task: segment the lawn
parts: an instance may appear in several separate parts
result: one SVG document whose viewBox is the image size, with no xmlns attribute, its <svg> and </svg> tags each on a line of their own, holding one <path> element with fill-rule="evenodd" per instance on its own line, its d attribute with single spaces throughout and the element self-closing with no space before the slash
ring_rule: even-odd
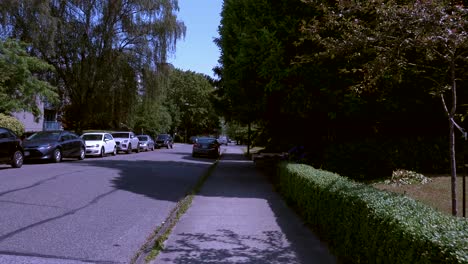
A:
<svg viewBox="0 0 468 264">
<path fill-rule="evenodd" d="M 373 186 L 380 189 L 404 194 L 414 199 L 422 202 L 445 213 L 450 214 L 452 213 L 451 196 L 451 180 L 450 175 L 424 175 L 433 181 L 425 184 L 418 184 L 394 186 L 381 183 L 375 184 Z M 462 191 L 462 179 L 463 173 L 459 173 L 457 180 L 457 200 L 458 216 L 462 216 L 463 213 L 462 208 L 463 204 Z M 468 207 L 465 206 L 466 213 L 468 214 Z M 468 189 L 468 175 L 466 178 Z"/>
</svg>

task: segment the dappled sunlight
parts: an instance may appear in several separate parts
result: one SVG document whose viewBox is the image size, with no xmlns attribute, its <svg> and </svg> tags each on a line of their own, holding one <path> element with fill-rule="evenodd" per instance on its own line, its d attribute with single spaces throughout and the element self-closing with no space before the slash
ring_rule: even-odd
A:
<svg viewBox="0 0 468 264">
<path fill-rule="evenodd" d="M 297 258 L 293 250 L 283 234 L 278 231 L 266 231 L 252 235 L 240 234 L 228 229 L 219 229 L 214 233 L 183 233 L 176 236 L 174 245 L 166 247 L 164 251 L 165 255 L 157 261 L 160 263 L 272 263 L 300 263 Z"/>
</svg>

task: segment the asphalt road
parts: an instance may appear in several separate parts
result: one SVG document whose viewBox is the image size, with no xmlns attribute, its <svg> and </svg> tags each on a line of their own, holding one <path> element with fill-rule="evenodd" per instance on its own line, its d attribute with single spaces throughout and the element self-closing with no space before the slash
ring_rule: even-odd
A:
<svg viewBox="0 0 468 264">
<path fill-rule="evenodd" d="M 191 145 L 175 144 L 173 149 L 159 149 L 154 151 L 86 159 L 82 161 L 69 159 L 57 164 L 51 163 L 26 163 L 21 169 L 13 169 L 6 165 L 0 165 L 0 264 L 11 263 L 128 263 L 154 230 L 164 221 L 175 205 L 208 169 L 215 160 L 204 158 L 191 158 Z"/>
</svg>

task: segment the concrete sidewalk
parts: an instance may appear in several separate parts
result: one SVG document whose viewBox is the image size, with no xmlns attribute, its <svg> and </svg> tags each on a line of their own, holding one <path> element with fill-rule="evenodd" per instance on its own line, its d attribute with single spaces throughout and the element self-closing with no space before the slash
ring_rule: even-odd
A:
<svg viewBox="0 0 468 264">
<path fill-rule="evenodd" d="M 271 183 L 255 167 L 252 161 L 246 159 L 243 155 L 241 148 L 231 147 L 223 155 L 213 173 L 205 183 L 201 191 L 194 199 L 190 208 L 181 218 L 174 228 L 165 244 L 165 248 L 152 263 L 289 263 L 337 263 L 336 259 L 309 229 L 305 227 L 301 221 L 293 211 L 287 207 L 279 195 L 274 192 Z"/>
</svg>

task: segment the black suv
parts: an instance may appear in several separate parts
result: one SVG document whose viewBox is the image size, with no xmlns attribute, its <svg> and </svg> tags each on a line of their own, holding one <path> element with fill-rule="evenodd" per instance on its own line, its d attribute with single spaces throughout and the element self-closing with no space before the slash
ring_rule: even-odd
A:
<svg viewBox="0 0 468 264">
<path fill-rule="evenodd" d="M 155 140 L 156 149 L 157 148 L 166 147 L 167 149 L 171 148 L 172 150 L 173 146 L 173 141 L 172 137 L 168 134 L 159 134 Z"/>
<path fill-rule="evenodd" d="M 9 164 L 15 168 L 19 168 L 23 165 L 24 157 L 24 153 L 21 140 L 14 132 L 7 128 L 0 127 L 0 164 Z"/>
</svg>

